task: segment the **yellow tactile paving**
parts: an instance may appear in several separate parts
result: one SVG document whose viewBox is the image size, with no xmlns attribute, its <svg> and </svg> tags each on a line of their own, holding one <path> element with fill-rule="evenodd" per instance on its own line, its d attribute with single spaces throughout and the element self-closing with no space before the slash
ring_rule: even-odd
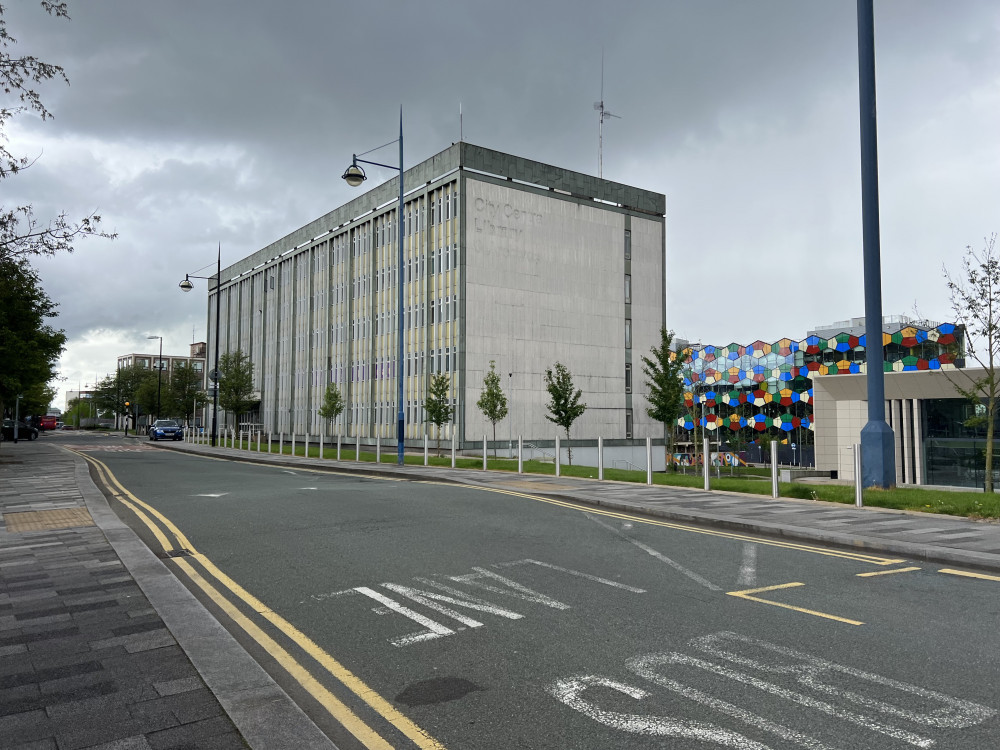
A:
<svg viewBox="0 0 1000 750">
<path fill-rule="evenodd" d="M 93 520 L 87 509 L 79 507 L 75 508 L 9 513 L 4 513 L 3 518 L 8 532 L 17 533 L 36 531 L 56 530 L 95 525 Z"/>
</svg>

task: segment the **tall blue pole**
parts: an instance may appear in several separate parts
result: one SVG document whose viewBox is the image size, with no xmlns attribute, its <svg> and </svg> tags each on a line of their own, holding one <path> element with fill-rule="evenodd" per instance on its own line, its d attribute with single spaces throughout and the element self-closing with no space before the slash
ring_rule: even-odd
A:
<svg viewBox="0 0 1000 750">
<path fill-rule="evenodd" d="M 885 406 L 879 224 L 876 97 L 873 0 L 857 0 L 859 72 L 864 280 L 868 421 L 861 433 L 862 473 L 863 486 L 887 488 L 895 484 L 895 449 L 893 432 L 885 420 Z"/>
<path fill-rule="evenodd" d="M 399 148 L 399 199 L 397 211 L 398 225 L 397 235 L 398 247 L 397 280 L 397 317 L 398 321 L 397 334 L 397 403 L 398 407 L 397 422 L 397 465 L 404 465 L 405 414 L 404 409 L 404 378 L 405 374 L 404 359 L 404 292 L 403 288 L 404 278 L 404 241 L 403 237 L 404 223 L 403 213 L 404 205 L 403 121 L 401 107 L 400 113 Z"/>
</svg>

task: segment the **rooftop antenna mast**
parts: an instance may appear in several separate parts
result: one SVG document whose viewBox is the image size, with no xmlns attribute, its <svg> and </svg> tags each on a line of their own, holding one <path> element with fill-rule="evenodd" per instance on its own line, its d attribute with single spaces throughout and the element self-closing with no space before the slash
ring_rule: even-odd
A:
<svg viewBox="0 0 1000 750">
<path fill-rule="evenodd" d="M 605 107 L 603 96 L 604 88 L 604 51 L 602 47 L 601 84 L 601 97 L 600 101 L 594 103 L 594 109 L 599 112 L 599 178 L 603 178 L 603 125 L 605 120 L 613 117 L 617 119 L 621 119 L 621 117 L 608 111 Z"/>
</svg>

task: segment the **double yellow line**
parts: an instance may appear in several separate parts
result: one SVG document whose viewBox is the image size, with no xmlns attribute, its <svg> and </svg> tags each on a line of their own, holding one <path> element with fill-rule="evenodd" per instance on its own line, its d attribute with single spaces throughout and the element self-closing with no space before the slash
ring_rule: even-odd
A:
<svg viewBox="0 0 1000 750">
<path fill-rule="evenodd" d="M 268 622 L 338 681 L 422 750 L 445 750 L 444 746 L 408 718 L 302 632 L 247 591 L 224 573 L 204 555 L 196 551 L 192 543 L 169 519 L 126 489 L 104 463 L 82 452 L 72 451 L 93 465 L 100 479 L 118 501 L 127 507 L 146 525 L 167 554 L 179 551 L 186 552 L 185 556 L 170 558 L 228 617 L 269 654 L 336 720 L 370 750 L 392 750 L 393 746 L 382 737 L 330 691 L 284 647 L 252 620 L 193 565 L 193 560 L 230 595 Z"/>
</svg>

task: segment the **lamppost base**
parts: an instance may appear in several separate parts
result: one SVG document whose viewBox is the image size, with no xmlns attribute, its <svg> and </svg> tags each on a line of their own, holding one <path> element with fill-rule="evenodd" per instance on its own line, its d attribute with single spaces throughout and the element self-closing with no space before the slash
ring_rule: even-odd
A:
<svg viewBox="0 0 1000 750">
<path fill-rule="evenodd" d="M 895 459 L 895 441 L 892 429 L 883 421 L 869 421 L 861 432 L 862 478 L 863 487 L 876 487 L 887 489 L 896 484 Z"/>
</svg>

